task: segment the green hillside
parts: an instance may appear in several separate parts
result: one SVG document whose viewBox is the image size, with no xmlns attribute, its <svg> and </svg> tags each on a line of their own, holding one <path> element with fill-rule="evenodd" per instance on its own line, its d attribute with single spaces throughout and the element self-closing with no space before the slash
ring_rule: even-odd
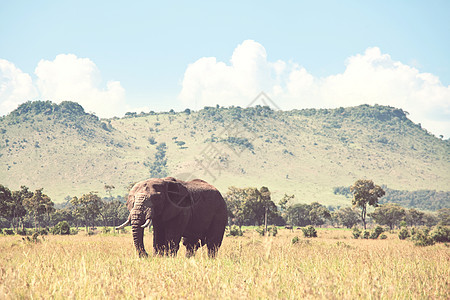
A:
<svg viewBox="0 0 450 300">
<path fill-rule="evenodd" d="M 99 120 L 96 116 L 85 113 L 82 107 L 72 102 L 55 103 L 38 101 L 26 103 L 0 120 L 0 183 L 16 190 L 23 184 L 33 189 L 43 187 L 55 202 L 62 202 L 67 195 L 74 196 L 94 190 L 105 196 L 104 184 L 116 186 L 112 194 L 124 194 L 129 184 L 149 177 L 152 168 L 167 158 L 167 174 L 184 179 L 199 177 L 216 185 L 222 192 L 226 192 L 228 186 L 268 186 L 277 202 L 284 193 L 295 194 L 297 203 L 317 201 L 329 205 L 349 204 L 345 196 L 333 193 L 333 187 L 348 186 L 360 178 L 367 178 L 396 190 L 427 190 L 450 191 L 450 141 L 439 139 L 408 119 L 406 112 L 392 107 L 363 105 L 356 107 L 332 109 L 312 109 L 285 111 L 274 111 L 267 107 L 238 108 L 207 107 L 197 112 L 186 111 L 182 112 L 128 114 L 122 119 Z M 164 157 L 155 162 L 155 152 L 165 142 L 167 149 Z"/>
</svg>

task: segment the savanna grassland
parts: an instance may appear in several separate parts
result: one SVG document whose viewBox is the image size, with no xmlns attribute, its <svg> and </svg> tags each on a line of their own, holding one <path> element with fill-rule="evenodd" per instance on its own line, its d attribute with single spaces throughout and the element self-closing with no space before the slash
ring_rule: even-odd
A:
<svg viewBox="0 0 450 300">
<path fill-rule="evenodd" d="M 200 249 L 195 258 L 185 259 L 183 247 L 176 258 L 158 257 L 140 258 L 136 255 L 130 234 L 85 236 L 84 232 L 74 236 L 44 236 L 39 243 L 23 242 L 19 236 L 0 236 L 0 299 L 7 299 L 142 299 L 146 298 L 243 299 L 380 299 L 450 299 L 450 248 L 442 243 L 427 247 L 416 247 L 409 241 L 402 241 L 392 232 L 386 240 L 353 240 L 350 230 L 318 229 L 318 238 L 310 239 L 303 238 L 299 230 L 292 232 L 282 228 L 276 237 L 261 237 L 253 229 L 247 229 L 243 237 L 225 237 L 217 259 L 213 260 L 207 258 L 205 249 Z M 147 250 L 151 250 L 151 235 L 146 232 L 145 243 Z M 300 241 L 293 245 L 291 241 L 294 236 L 300 236 Z"/>
</svg>

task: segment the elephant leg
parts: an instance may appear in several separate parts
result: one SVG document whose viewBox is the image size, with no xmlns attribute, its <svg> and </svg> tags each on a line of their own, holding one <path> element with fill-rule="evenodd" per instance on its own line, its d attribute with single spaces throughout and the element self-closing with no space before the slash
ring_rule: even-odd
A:
<svg viewBox="0 0 450 300">
<path fill-rule="evenodd" d="M 179 249 L 179 245 L 181 240 L 181 234 L 174 232 L 169 232 L 171 231 L 167 232 L 166 233 L 167 242 L 166 255 L 175 257 L 176 256 Z"/>
<path fill-rule="evenodd" d="M 168 246 L 167 244 L 167 240 L 165 236 L 165 230 L 159 226 L 154 226 L 153 231 L 153 242 L 154 254 L 159 256 L 163 256 Z"/>
<path fill-rule="evenodd" d="M 223 237 L 225 231 L 226 223 L 226 219 L 225 221 L 223 220 L 217 219 L 212 222 L 212 223 L 206 235 L 206 243 L 208 250 L 208 256 L 211 258 L 215 258 L 216 255 L 218 250 L 222 243 Z"/>
<path fill-rule="evenodd" d="M 185 245 L 186 249 L 186 257 L 189 258 L 195 255 L 195 253 L 200 246 L 200 243 L 198 239 L 192 238 L 183 238 L 183 245 Z"/>
</svg>

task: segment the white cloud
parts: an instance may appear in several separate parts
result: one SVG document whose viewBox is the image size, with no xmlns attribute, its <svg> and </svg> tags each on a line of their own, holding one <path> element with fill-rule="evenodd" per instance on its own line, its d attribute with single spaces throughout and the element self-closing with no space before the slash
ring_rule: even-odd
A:
<svg viewBox="0 0 450 300">
<path fill-rule="evenodd" d="M 362 104 L 372 104 L 388 105 L 404 109 L 410 113 L 410 118 L 435 134 L 450 137 L 450 86 L 444 86 L 434 74 L 420 73 L 418 69 L 394 60 L 387 54 L 383 54 L 378 47 L 368 48 L 365 53 L 352 56 L 346 61 L 345 72 L 322 78 L 315 77 L 297 63 L 280 61 L 273 62 L 267 61 L 267 53 L 263 46 L 255 41 L 247 40 L 236 47 L 229 64 L 218 61 L 213 57 L 204 57 L 189 65 L 185 72 L 179 99 L 186 104 L 199 108 L 205 105 L 236 105 L 245 106 L 261 91 L 266 92 L 282 109 L 322 107 L 332 108 L 342 106 L 352 106 Z"/>
<path fill-rule="evenodd" d="M 15 67 L 13 63 L 0 59 L 0 114 L 6 114 L 15 109 L 20 104 L 29 100 L 50 100 L 57 103 L 64 101 L 74 101 L 79 103 L 84 107 L 86 111 L 95 113 L 101 117 L 110 117 L 123 115 L 129 108 L 125 102 L 125 90 L 118 81 L 108 81 L 106 85 L 102 84 L 100 73 L 94 62 L 87 58 L 79 58 L 72 54 L 59 54 L 53 61 L 41 60 L 38 64 L 35 70 L 36 82 L 33 81 L 30 75 Z"/>
<path fill-rule="evenodd" d="M 102 83 L 100 73 L 95 64 L 89 58 L 78 58 L 72 54 L 59 54 L 53 61 L 41 60 L 34 71 L 38 78 L 37 83 L 38 88 L 43 99 L 50 99 L 55 102 L 66 101 L 74 101 L 79 103 L 84 107 L 86 111 L 93 111 L 101 117 L 111 117 L 117 115 L 122 115 L 126 109 L 125 100 L 125 91 L 118 81 L 108 81 L 105 88 L 101 87 Z"/>
<path fill-rule="evenodd" d="M 0 116 L 13 110 L 21 103 L 35 98 L 38 94 L 37 90 L 33 84 L 31 77 L 26 73 L 23 72 L 12 63 L 4 59 L 0 59 Z"/>
</svg>

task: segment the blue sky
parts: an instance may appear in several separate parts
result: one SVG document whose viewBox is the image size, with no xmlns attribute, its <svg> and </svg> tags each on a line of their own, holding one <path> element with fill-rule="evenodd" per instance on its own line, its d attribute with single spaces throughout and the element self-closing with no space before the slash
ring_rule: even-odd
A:
<svg viewBox="0 0 450 300">
<path fill-rule="evenodd" d="M 264 91 L 283 109 L 311 107 L 333 107 L 376 103 L 400 107 L 410 112 L 410 117 L 436 135 L 450 136 L 450 6 L 450 1 L 277 1 L 228 1 L 211 3 L 206 1 L 128 1 L 0 1 L 0 114 L 6 114 L 20 103 L 30 99 L 73 100 L 100 116 L 122 116 L 126 111 L 183 109 L 187 107 L 198 109 L 206 105 L 247 105 L 259 91 Z"/>
</svg>

